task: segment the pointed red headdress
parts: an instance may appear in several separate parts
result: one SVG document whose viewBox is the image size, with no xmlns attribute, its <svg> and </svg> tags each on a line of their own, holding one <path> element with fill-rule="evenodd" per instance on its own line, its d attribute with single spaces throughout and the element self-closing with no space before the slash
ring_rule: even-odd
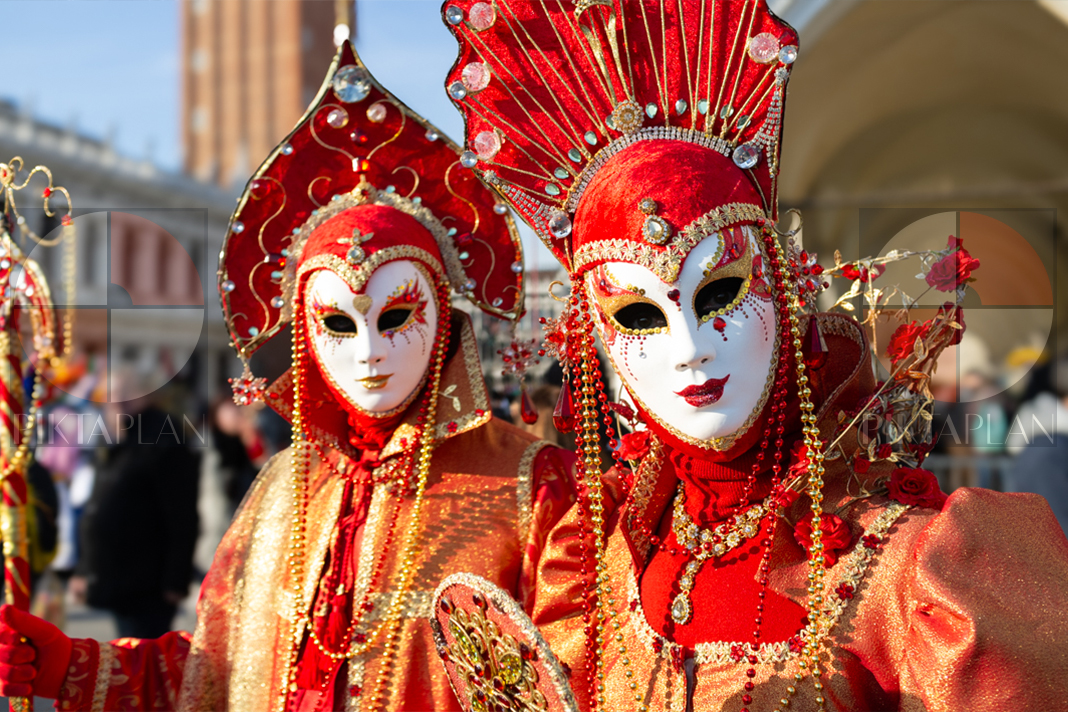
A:
<svg viewBox="0 0 1068 712">
<path fill-rule="evenodd" d="M 606 259 L 634 261 L 672 282 L 690 249 L 708 235 L 732 225 L 777 219 L 776 186 L 785 87 L 797 52 L 797 33 L 768 10 L 764 0 L 498 0 L 494 1 L 446 0 L 442 14 L 460 43 L 459 58 L 447 80 L 447 91 L 466 117 L 467 148 L 462 160 L 507 198 L 571 273 L 579 273 Z"/>
<path fill-rule="evenodd" d="M 415 259 L 424 262 L 436 279 L 451 286 L 485 312 L 513 321 L 523 312 L 523 267 L 520 241 L 506 206 L 461 165 L 460 148 L 379 85 L 347 42 L 342 45 L 315 100 L 291 134 L 272 153 L 249 182 L 232 217 L 221 258 L 219 284 L 224 313 L 234 347 L 243 361 L 289 322 L 298 275 L 320 266 L 334 267 L 348 276 L 354 290 L 380 265 L 394 259 Z"/>
</svg>

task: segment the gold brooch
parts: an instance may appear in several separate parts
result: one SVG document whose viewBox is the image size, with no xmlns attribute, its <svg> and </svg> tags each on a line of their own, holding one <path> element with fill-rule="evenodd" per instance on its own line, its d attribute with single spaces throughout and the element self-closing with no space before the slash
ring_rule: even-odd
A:
<svg viewBox="0 0 1068 712">
<path fill-rule="evenodd" d="M 643 198 L 638 205 L 639 210 L 647 216 L 643 229 L 643 236 L 647 242 L 657 245 L 663 245 L 672 237 L 672 231 L 670 225 L 662 218 L 656 215 L 658 208 L 657 202 L 650 198 Z"/>
</svg>

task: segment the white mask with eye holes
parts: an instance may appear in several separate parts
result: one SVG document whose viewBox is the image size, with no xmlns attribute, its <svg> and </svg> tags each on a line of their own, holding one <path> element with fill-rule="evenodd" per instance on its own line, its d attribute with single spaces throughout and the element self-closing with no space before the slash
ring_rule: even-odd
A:
<svg viewBox="0 0 1068 712">
<path fill-rule="evenodd" d="M 314 273 L 305 286 L 305 318 L 315 358 L 323 375 L 358 411 L 377 416 L 391 415 L 412 402 L 424 381 L 433 349 L 438 317 L 434 291 L 422 270 L 412 261 L 394 261 L 376 269 L 359 295 L 334 271 L 322 270 Z"/>
<path fill-rule="evenodd" d="M 746 226 L 708 237 L 690 252 L 675 283 L 665 283 L 650 270 L 634 263 L 610 262 L 587 273 L 587 287 L 596 304 L 598 328 L 619 376 L 643 409 L 683 441 L 725 449 L 731 443 L 722 439 L 741 434 L 758 415 L 767 399 L 777 346 L 776 315 L 773 299 L 763 279 L 762 258 L 753 231 Z"/>
</svg>

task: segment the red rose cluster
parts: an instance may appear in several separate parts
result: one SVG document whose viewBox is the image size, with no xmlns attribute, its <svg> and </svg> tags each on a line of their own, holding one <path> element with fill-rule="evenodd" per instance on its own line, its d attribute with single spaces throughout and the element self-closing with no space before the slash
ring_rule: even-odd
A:
<svg viewBox="0 0 1068 712">
<path fill-rule="evenodd" d="M 948 498 L 940 489 L 937 479 L 933 473 L 921 468 L 897 468 L 891 474 L 888 486 L 890 498 L 907 505 L 924 507 L 941 510 Z"/>
<path fill-rule="evenodd" d="M 929 286 L 940 291 L 953 291 L 960 285 L 971 279 L 971 273 L 980 266 L 980 261 L 969 254 L 963 247 L 963 241 L 951 235 L 948 241 L 948 246 L 957 250 L 943 257 L 932 266 L 926 277 L 926 281 Z"/>
</svg>

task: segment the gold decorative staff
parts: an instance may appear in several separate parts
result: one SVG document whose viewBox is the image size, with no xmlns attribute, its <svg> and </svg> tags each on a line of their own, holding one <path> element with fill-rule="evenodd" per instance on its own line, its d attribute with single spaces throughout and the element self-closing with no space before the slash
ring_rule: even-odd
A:
<svg viewBox="0 0 1068 712">
<path fill-rule="evenodd" d="M 12 235 L 16 226 L 26 242 L 49 246 L 65 243 L 64 273 L 66 297 L 71 302 L 74 296 L 74 230 L 70 197 L 65 188 L 54 185 L 51 172 L 45 166 L 36 166 L 20 181 L 19 174 L 23 169 L 23 159 L 16 157 L 6 163 L 0 163 L 0 187 L 4 201 L 0 222 L 0 485 L 3 489 L 0 510 L 0 533 L 3 539 L 5 601 L 27 611 L 31 601 L 29 550 L 27 527 L 28 490 L 25 475 L 29 463 L 32 434 L 44 394 L 41 378 L 44 369 L 58 365 L 70 355 L 73 314 L 68 306 L 64 314 L 61 334 L 56 334 L 56 314 L 46 279 L 38 264 L 25 255 Z M 28 227 L 25 217 L 19 213 L 15 201 L 16 192 L 26 190 L 35 175 L 47 177 L 47 184 L 42 190 L 43 207 L 47 217 L 55 217 L 50 201 L 57 194 L 63 194 L 67 204 L 60 235 L 52 239 L 44 239 Z M 33 369 L 33 386 L 28 398 L 23 384 L 24 362 L 18 321 L 24 314 L 29 317 L 32 346 L 28 359 Z M 32 710 L 32 698 L 11 698 L 11 710 Z"/>
</svg>

